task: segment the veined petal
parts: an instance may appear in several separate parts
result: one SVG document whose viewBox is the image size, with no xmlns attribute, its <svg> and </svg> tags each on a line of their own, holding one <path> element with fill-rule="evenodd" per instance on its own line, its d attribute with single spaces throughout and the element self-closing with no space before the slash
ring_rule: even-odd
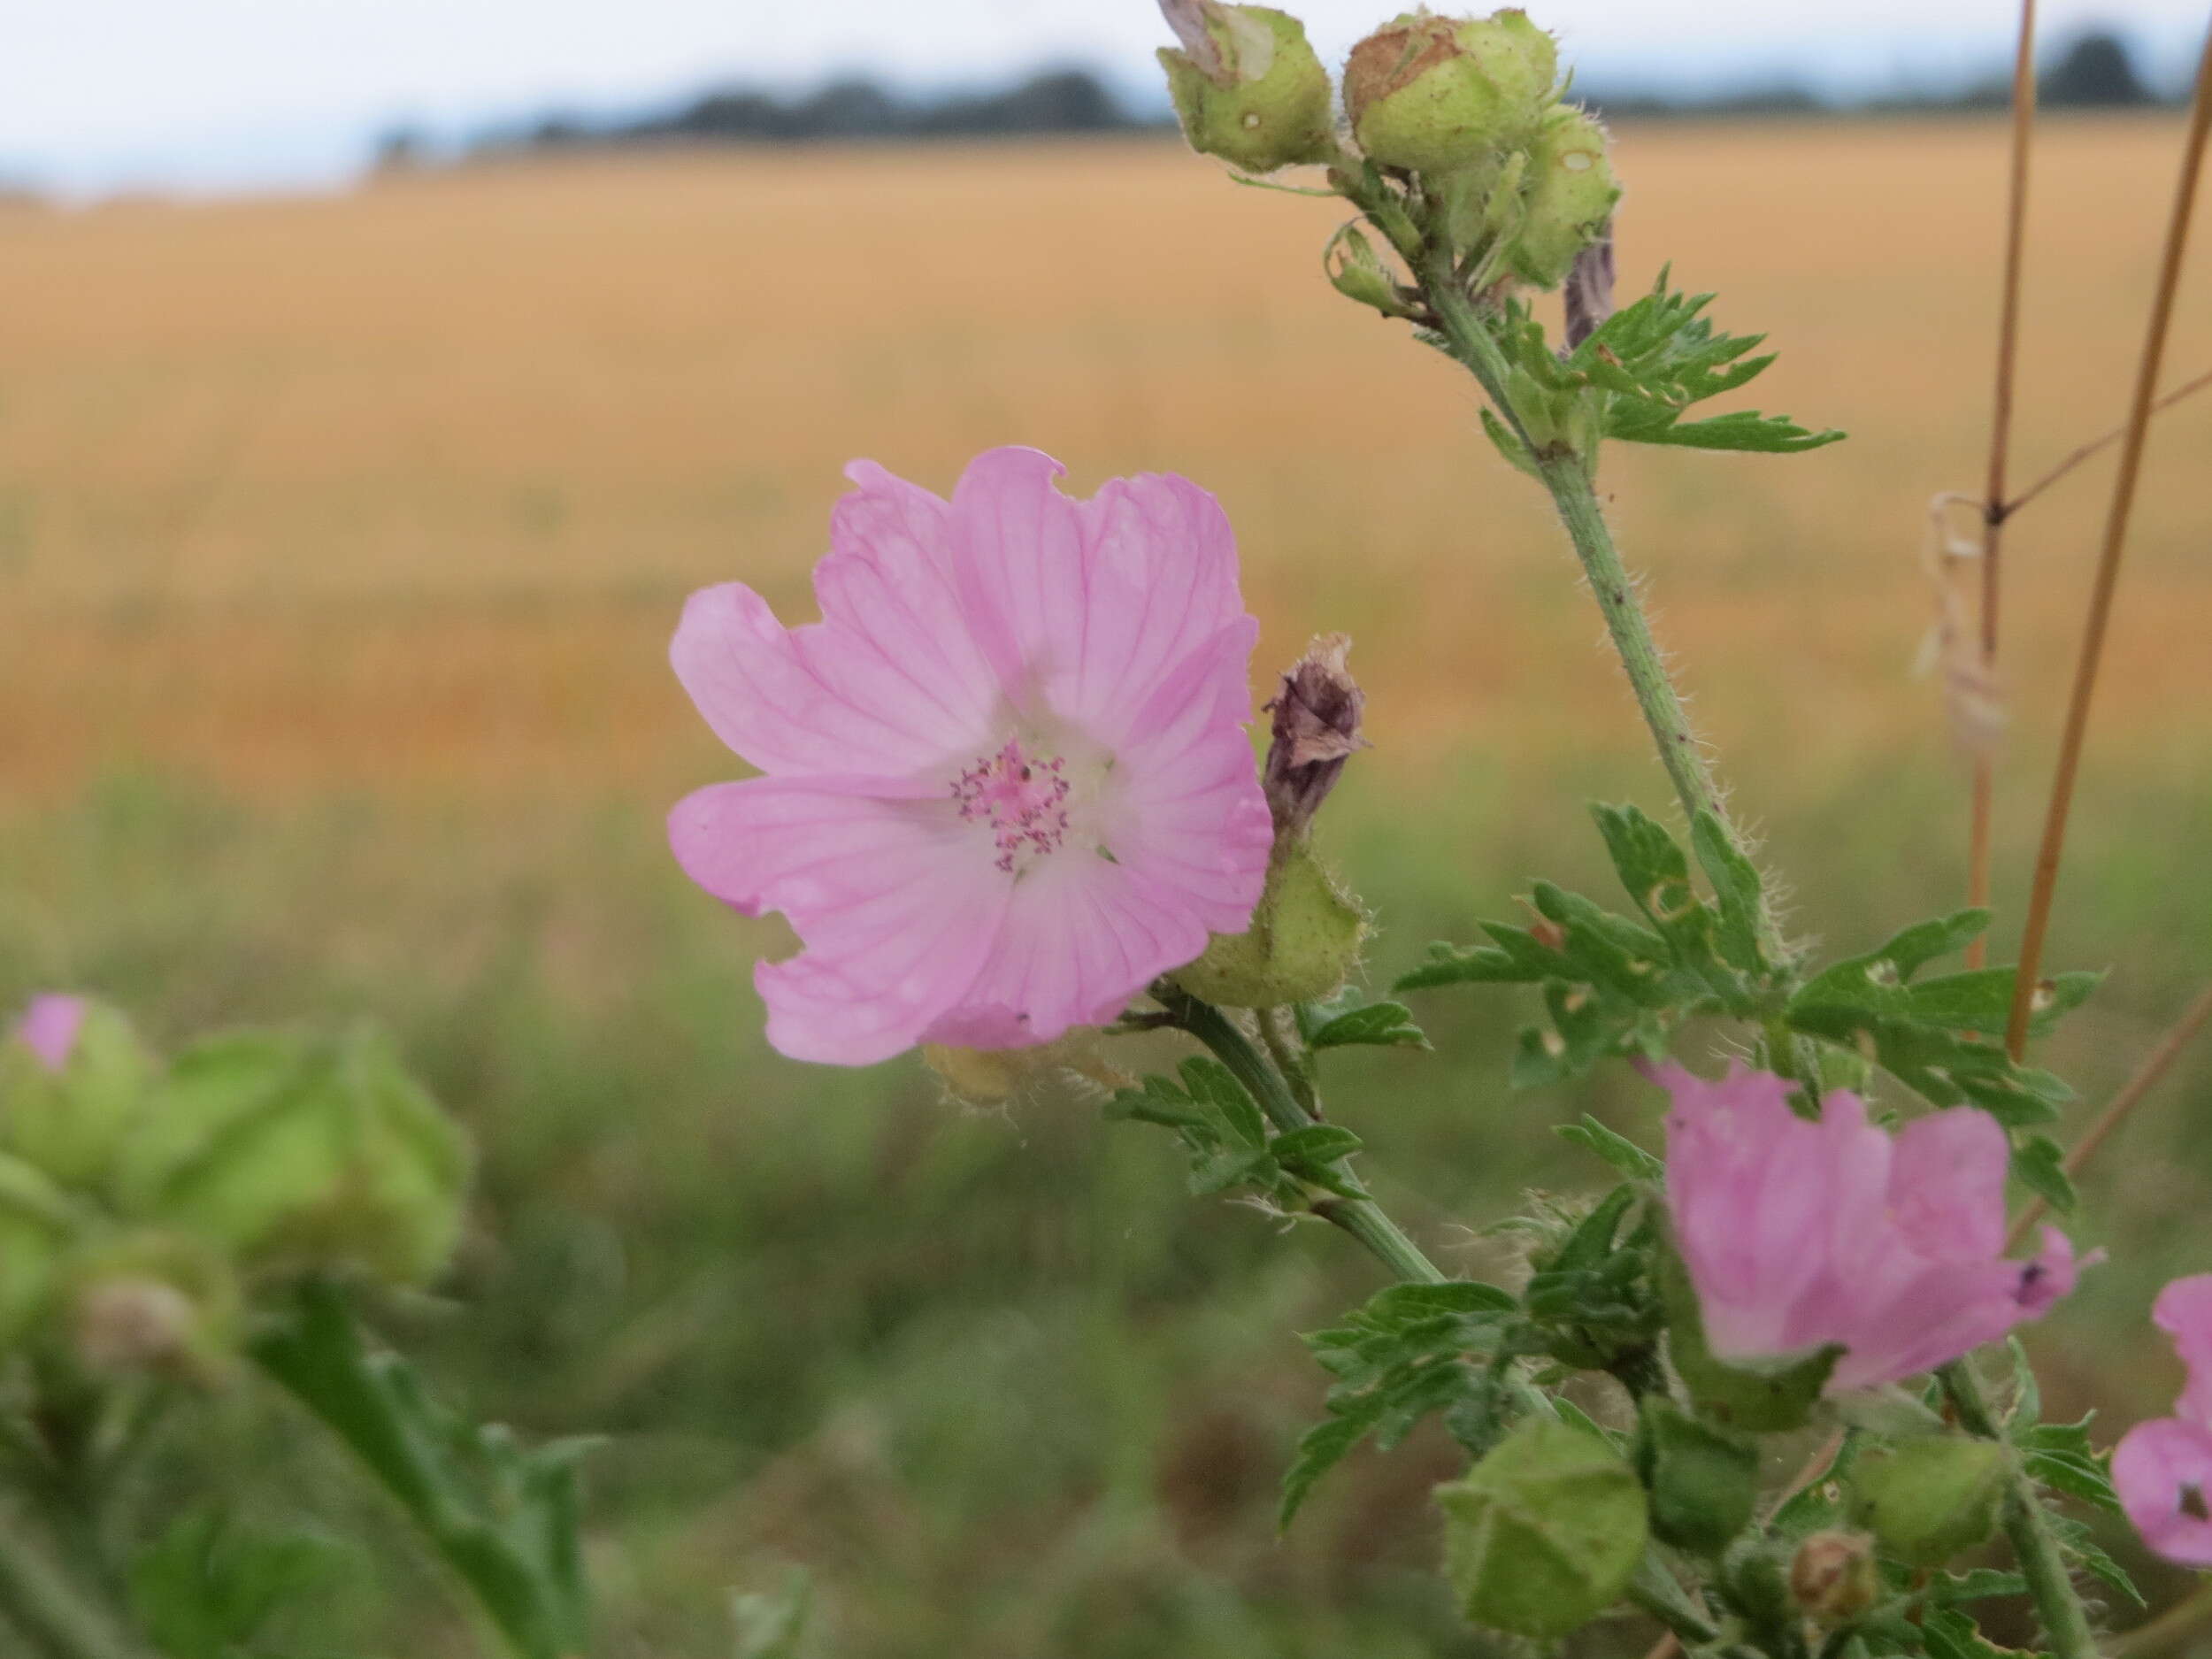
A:
<svg viewBox="0 0 2212 1659">
<path fill-rule="evenodd" d="M 1206 948 L 1208 929 L 1193 911 L 1143 877 L 1092 853 L 1046 861 L 1014 886 L 996 948 L 959 1001 L 927 1034 L 928 1041 L 964 1047 L 1009 1048 L 1054 1041 L 1071 1026 L 1109 1022 L 1158 973 L 1195 959 Z"/>
<path fill-rule="evenodd" d="M 765 778 L 709 787 L 685 799 L 670 816 L 671 841 L 679 861 L 699 885 L 749 915 L 780 910 L 802 941 L 802 955 L 787 962 L 757 964 L 755 982 L 770 1009 L 769 1041 L 792 1058 L 865 1064 L 911 1048 L 926 1027 L 962 996 L 995 946 L 1013 883 L 992 867 L 989 842 L 957 818 L 948 803 L 894 780 Z"/>
<path fill-rule="evenodd" d="M 675 672 L 711 728 L 739 756 L 773 776 L 902 775 L 940 766 L 951 756 L 974 752 L 984 734 L 984 722 L 959 704 L 922 698 L 896 651 L 911 647 L 904 625 L 888 621 L 872 636 L 831 622 L 786 629 L 758 594 L 740 582 L 698 591 L 687 602 L 670 651 Z"/>
<path fill-rule="evenodd" d="M 2002 1252 L 2006 1231 L 2004 1197 L 2010 1149 L 2004 1129 L 1985 1110 L 1957 1106 L 1913 1120 L 1899 1132 L 1890 1181 L 1889 1207 L 1898 1227 L 1917 1254 L 1932 1258 L 1987 1259 Z"/>
<path fill-rule="evenodd" d="M 2111 1475 L 2123 1508 L 2146 1542 L 2155 1552 L 2177 1564 L 2212 1568 L 2212 1521 L 2204 1515 L 2207 1495 L 2212 1494 L 2212 1431 L 2193 1421 L 2164 1417 L 2139 1425 L 2122 1437 L 2112 1455 Z"/>
</svg>

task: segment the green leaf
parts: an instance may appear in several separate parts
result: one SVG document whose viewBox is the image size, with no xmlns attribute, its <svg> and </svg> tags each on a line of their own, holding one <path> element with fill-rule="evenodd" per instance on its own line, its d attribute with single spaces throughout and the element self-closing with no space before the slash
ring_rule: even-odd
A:
<svg viewBox="0 0 2212 1659">
<path fill-rule="evenodd" d="M 1316 1124 L 1277 1136 L 1271 1148 L 1274 1156 L 1285 1164 L 1326 1164 L 1360 1151 L 1363 1144 L 1359 1136 L 1339 1125 Z"/>
<path fill-rule="evenodd" d="M 1327 1418 L 1303 1436 L 1283 1486 L 1279 1524 L 1286 1527 L 1319 1478 L 1368 1436 L 1386 1450 L 1429 1413 L 1442 1411 L 1463 1441 L 1481 1440 L 1499 1432 L 1500 1393 L 1476 1363 L 1502 1356 L 1518 1316 L 1518 1302 L 1503 1290 L 1472 1280 L 1386 1287 L 1335 1326 L 1306 1337 L 1317 1360 L 1336 1379 L 1326 1398 Z"/>
<path fill-rule="evenodd" d="M 1262 1110 L 1226 1067 L 1210 1056 L 1194 1056 L 1182 1060 L 1179 1071 L 1190 1100 L 1225 1125 L 1233 1136 L 1248 1148 L 1265 1148 L 1269 1132 Z"/>
<path fill-rule="evenodd" d="M 470 1425 L 431 1399 L 416 1372 L 395 1354 L 372 1354 L 342 1291 L 327 1281 L 311 1280 L 298 1287 L 292 1310 L 257 1338 L 251 1351 L 258 1363 L 349 1447 L 414 1520 L 429 1543 L 463 1580 L 520 1659 L 566 1659 L 588 1646 L 587 1596 L 580 1549 L 575 1465 L 595 1442 L 571 1439 L 525 1451 L 503 1427 Z"/>
<path fill-rule="evenodd" d="M 1332 1018 L 1309 1038 L 1309 1047 L 1315 1049 L 1352 1045 L 1364 1045 L 1429 1048 L 1432 1047 L 1412 1017 L 1410 1010 L 1397 1002 L 1383 1002 L 1354 1009 Z"/>
<path fill-rule="evenodd" d="M 185 1511 L 130 1565 L 129 1587 L 132 1612 L 168 1659 L 228 1659 L 287 1604 L 327 1586 L 354 1564 L 353 1553 L 332 1540 L 307 1533 L 279 1535 L 241 1528 L 219 1505 Z"/>
<path fill-rule="evenodd" d="M 1692 848 L 1716 895 L 1719 917 L 1716 937 L 1723 957 L 1732 965 L 1747 972 L 1757 972 L 1766 966 L 1759 935 L 1758 919 L 1763 900 L 1761 879 L 1755 866 L 1733 841 L 1717 818 L 1709 811 L 1699 811 L 1692 823 Z"/>
<path fill-rule="evenodd" d="M 2021 1140 L 2014 1148 L 2010 1166 L 2011 1177 L 2040 1197 L 2061 1215 L 2072 1215 L 2078 1199 L 2074 1184 L 2063 1167 L 2065 1152 L 2053 1138 L 2041 1134 L 2031 1134 Z"/>
<path fill-rule="evenodd" d="M 2148 1603 L 2128 1573 L 2098 1544 L 2090 1525 L 2072 1517 L 2055 1513 L 2048 1517 L 2059 1540 L 2061 1550 L 2073 1565 L 2093 1577 L 2140 1609 L 2147 1609 Z"/>
<path fill-rule="evenodd" d="M 1586 1113 L 1578 1124 L 1558 1125 L 1554 1130 L 1561 1138 L 1593 1152 L 1629 1179 L 1656 1183 L 1663 1180 L 1664 1170 L 1660 1159 Z"/>
<path fill-rule="evenodd" d="M 2040 1424 L 2015 1432 L 2015 1440 L 2028 1472 L 2039 1482 L 2114 1515 L 2124 1512 L 2108 1472 L 2108 1454 L 2094 1448 L 2088 1435 L 2093 1413 L 2070 1425 Z"/>
</svg>

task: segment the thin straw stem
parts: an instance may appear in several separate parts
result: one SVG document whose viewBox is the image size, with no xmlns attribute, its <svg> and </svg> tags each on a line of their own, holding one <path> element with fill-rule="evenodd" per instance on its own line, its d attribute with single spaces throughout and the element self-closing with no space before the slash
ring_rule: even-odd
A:
<svg viewBox="0 0 2212 1659">
<path fill-rule="evenodd" d="M 1980 583 L 1980 655 L 1985 676 L 1993 670 L 1999 649 L 2002 541 L 2016 386 L 2032 139 L 2036 104 L 2034 63 L 2036 0 L 2022 0 L 2014 69 L 2006 230 L 1992 426 L 1984 502 Z M 1981 909 L 1989 903 L 1993 831 L 1994 756 L 1985 747 L 1973 761 L 1969 856 L 1968 904 Z M 1970 967 L 1985 966 L 1986 941 L 1978 937 L 1968 949 Z"/>
<path fill-rule="evenodd" d="M 2193 1039 L 2212 1019 L 2212 987 L 2206 987 L 2113 1097 L 2063 1160 L 2062 1168 L 2069 1176 L 2077 1175 L 2157 1083 Z M 2008 1248 L 2019 1247 L 2048 1209 L 2046 1202 L 2039 1198 L 2020 1216 L 2012 1227 Z"/>
<path fill-rule="evenodd" d="M 2122 438 L 2127 429 L 2124 424 L 2075 449 L 2034 482 L 2004 505 L 2003 515 L 2008 519 L 2071 472 Z M 2212 385 L 2212 371 L 2206 372 L 2162 396 L 2153 406 L 2154 415 L 2165 411 Z"/>
<path fill-rule="evenodd" d="M 2024 1054 L 2077 780 L 2116 594 L 2155 392 L 2167 342 L 2208 133 L 2212 131 L 2212 27 L 2208 27 L 2195 85 L 2180 170 L 2116 478 L 2036 867 L 2008 1032 L 2008 1048 L 2016 1058 Z"/>
</svg>

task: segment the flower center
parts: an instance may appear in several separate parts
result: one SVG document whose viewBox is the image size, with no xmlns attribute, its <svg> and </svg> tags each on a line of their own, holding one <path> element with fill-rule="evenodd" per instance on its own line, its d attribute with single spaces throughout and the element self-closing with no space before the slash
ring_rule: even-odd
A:
<svg viewBox="0 0 2212 1659">
<path fill-rule="evenodd" d="M 961 818 L 988 828 L 997 850 L 996 867 L 1012 874 L 1060 848 L 1071 832 L 1071 787 L 1064 756 L 1030 752 L 1018 736 L 1010 738 L 996 753 L 979 757 L 954 780 L 949 788 Z"/>
</svg>

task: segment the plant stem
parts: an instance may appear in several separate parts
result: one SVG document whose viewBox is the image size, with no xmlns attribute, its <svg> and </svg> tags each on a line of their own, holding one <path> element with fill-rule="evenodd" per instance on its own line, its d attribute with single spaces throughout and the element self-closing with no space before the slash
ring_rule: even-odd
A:
<svg viewBox="0 0 2212 1659">
<path fill-rule="evenodd" d="M 1688 817 L 1709 816 L 1733 848 L 1748 859 L 1749 850 L 1727 812 L 1722 791 L 1703 754 L 1608 526 L 1587 465 L 1581 457 L 1531 446 L 1531 452 L 1579 559 L 1632 690 L 1678 798 Z M 1479 311 L 1444 258 L 1424 268 L 1425 293 L 1454 357 L 1473 373 L 1503 417 L 1518 430 L 1519 424 L 1503 391 L 1509 367 Z M 1772 961 L 1787 960 L 1787 945 L 1763 888 L 1756 924 L 1763 948 Z"/>
<path fill-rule="evenodd" d="M 1198 999 L 1164 988 L 1161 999 L 1175 1025 L 1198 1040 L 1217 1056 L 1253 1098 L 1279 1133 L 1304 1128 L 1320 1121 L 1299 1100 L 1243 1032 L 1219 1010 Z M 1346 1164 L 1334 1166 L 1354 1197 L 1331 1196 L 1314 1202 L 1312 1211 L 1357 1240 L 1400 1279 L 1412 1283 L 1444 1283 L 1449 1279 L 1375 1202 Z"/>
<path fill-rule="evenodd" d="M 27 1639 L 46 1659 L 139 1659 L 143 1650 L 121 1635 L 28 1538 L 18 1515 L 0 1513 L 0 1617 Z"/>
<path fill-rule="evenodd" d="M 1938 1374 L 1963 1427 L 2005 1448 L 2009 1460 L 2008 1489 L 2003 1525 L 2055 1659 L 2097 1659 L 2096 1644 L 2085 1609 L 2074 1587 L 2059 1543 L 2033 1482 L 2012 1456 L 2008 1434 L 1992 1408 L 1968 1361 L 1962 1359 L 1944 1367 Z"/>
<path fill-rule="evenodd" d="M 2032 1007 L 2092 703 L 2096 689 L 2172 314 L 2208 134 L 2212 134 L 2212 27 L 2208 27 L 2197 76 L 2181 165 L 2133 395 L 2036 866 L 2007 1035 L 2008 1051 L 2017 1060 L 2026 1048 Z"/>
<path fill-rule="evenodd" d="M 2036 105 L 2035 65 L 2036 0 L 2022 0 L 2013 76 L 2006 232 L 1991 439 L 1983 503 L 1983 533 L 1980 572 L 1980 663 L 1985 674 L 1993 671 L 1999 648 L 2001 557 L 2016 366 L 2031 143 Z M 1994 759 L 1985 749 L 1973 758 L 1968 886 L 1968 906 L 1984 909 L 1989 899 L 1994 789 Z M 1977 970 L 1985 964 L 1986 939 L 1979 936 L 1968 946 L 1968 967 Z"/>
</svg>

